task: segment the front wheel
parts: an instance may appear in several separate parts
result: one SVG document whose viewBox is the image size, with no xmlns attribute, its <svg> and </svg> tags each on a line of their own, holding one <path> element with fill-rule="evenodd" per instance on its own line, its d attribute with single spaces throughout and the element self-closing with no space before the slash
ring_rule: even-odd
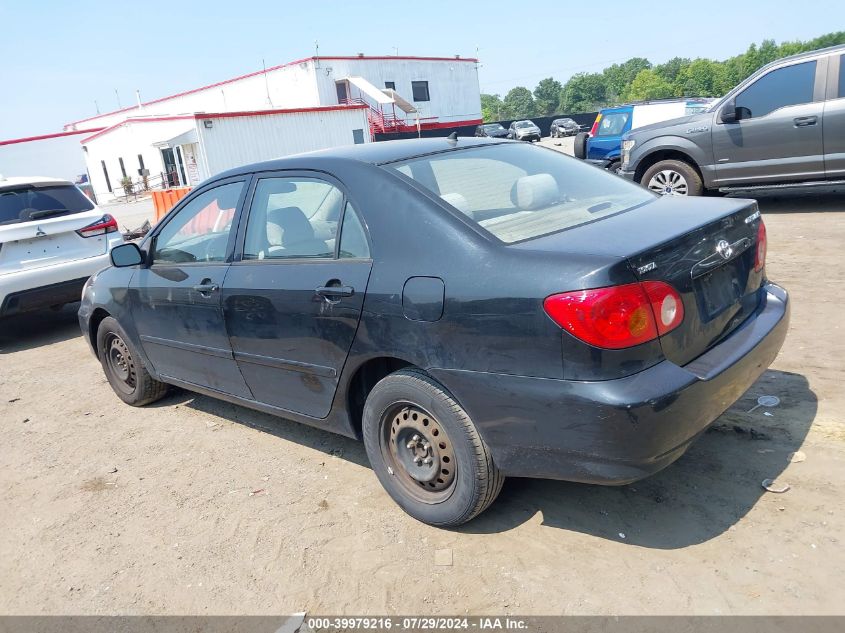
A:
<svg viewBox="0 0 845 633">
<path fill-rule="evenodd" d="M 414 369 L 404 369 L 389 375 L 376 384 L 368 396 L 363 413 L 363 433 L 366 450 L 373 469 L 383 486 L 396 503 L 415 519 L 436 526 L 455 526 L 465 523 L 486 509 L 495 499 L 501 489 L 504 479 L 493 462 L 491 454 L 468 415 L 443 386 L 421 371 Z"/>
<path fill-rule="evenodd" d="M 100 324 L 97 333 L 97 352 L 105 374 L 113 390 L 124 402 L 133 406 L 143 406 L 159 400 L 166 395 L 169 386 L 152 378 L 117 320 L 112 317 L 105 317 Z"/>
<path fill-rule="evenodd" d="M 681 196 L 700 196 L 703 191 L 702 181 L 697 171 L 688 163 L 678 160 L 662 160 L 649 167 L 645 172 L 640 182 L 651 191 L 660 195 Z"/>
</svg>

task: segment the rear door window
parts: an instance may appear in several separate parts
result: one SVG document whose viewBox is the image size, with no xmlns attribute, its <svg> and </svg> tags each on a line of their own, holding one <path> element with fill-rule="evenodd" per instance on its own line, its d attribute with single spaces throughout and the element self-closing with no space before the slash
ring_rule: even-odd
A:
<svg viewBox="0 0 845 633">
<path fill-rule="evenodd" d="M 788 106 L 813 102 L 816 67 L 816 61 L 810 61 L 774 70 L 758 79 L 739 94 L 735 100 L 736 109 L 740 119 L 755 118 L 760 118 L 776 110 Z"/>
<path fill-rule="evenodd" d="M 0 187 L 0 224 L 11 224 L 28 221 L 34 221 L 45 218 L 72 214 L 92 210 L 95 206 L 79 189 L 72 185 L 47 186 L 29 185 L 15 187 Z"/>
<path fill-rule="evenodd" d="M 622 134 L 630 117 L 631 112 L 614 112 L 603 115 L 598 127 L 596 137 L 618 136 Z"/>
</svg>

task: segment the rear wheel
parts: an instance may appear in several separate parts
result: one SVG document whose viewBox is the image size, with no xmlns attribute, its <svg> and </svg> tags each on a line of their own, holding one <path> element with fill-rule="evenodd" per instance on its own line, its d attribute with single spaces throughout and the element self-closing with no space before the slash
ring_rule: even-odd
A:
<svg viewBox="0 0 845 633">
<path fill-rule="evenodd" d="M 621 162 L 618 160 L 614 160 L 606 168 L 610 173 L 617 174 L 621 166 Z"/>
<path fill-rule="evenodd" d="M 651 191 L 660 195 L 685 196 L 697 196 L 702 194 L 703 188 L 700 176 L 692 166 L 682 160 L 664 160 L 656 163 L 646 170 L 641 180 L 641 184 L 645 185 Z"/>
<path fill-rule="evenodd" d="M 586 158 L 587 146 L 587 139 L 589 138 L 589 134 L 585 132 L 581 132 L 575 136 L 574 145 L 573 151 L 576 158 L 582 159 Z"/>
<path fill-rule="evenodd" d="M 97 334 L 97 351 L 105 374 L 113 390 L 125 403 L 135 406 L 142 406 L 161 399 L 167 392 L 169 386 L 152 378 L 130 342 L 124 330 L 114 318 L 107 317 L 100 323 Z"/>
<path fill-rule="evenodd" d="M 363 433 L 366 450 L 372 467 L 383 486 L 396 503 L 416 519 L 435 526 L 455 526 L 467 522 L 487 508 L 498 495 L 504 479 L 494 464 L 490 452 L 468 415 L 444 388 L 425 373 L 415 369 L 402 369 L 382 379 L 368 395 L 363 414 Z"/>
</svg>

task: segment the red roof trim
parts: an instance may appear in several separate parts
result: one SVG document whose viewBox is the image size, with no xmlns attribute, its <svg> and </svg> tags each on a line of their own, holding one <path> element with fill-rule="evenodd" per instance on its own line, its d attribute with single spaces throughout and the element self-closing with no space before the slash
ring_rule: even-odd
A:
<svg viewBox="0 0 845 633">
<path fill-rule="evenodd" d="M 394 56 L 322 56 L 316 57 L 312 56 L 278 65 L 262 70 L 256 71 L 218 82 L 143 103 L 142 106 L 155 104 L 217 87 L 248 78 L 317 59 L 322 60 L 388 60 L 421 61 L 466 62 L 477 63 L 478 59 L 474 58 Z M 73 125 L 120 113 L 138 109 L 138 105 L 125 108 L 68 123 L 66 126 Z"/>
<path fill-rule="evenodd" d="M 83 130 L 63 132 L 48 134 L 5 140 L 0 140 L 0 146 L 50 139 L 88 133 L 97 132 L 106 129 L 102 127 L 92 128 Z"/>
<path fill-rule="evenodd" d="M 91 136 L 81 140 L 80 143 L 84 144 L 94 139 L 104 135 L 127 124 L 136 123 L 155 122 L 177 120 L 192 120 L 194 115 L 178 115 L 176 116 L 169 116 L 142 118 L 129 118 L 110 126 L 102 128 L 98 128 L 99 131 Z"/>
<path fill-rule="evenodd" d="M 251 116 L 262 116 L 280 114 L 309 113 L 317 112 L 366 109 L 370 107 L 365 104 L 354 104 L 350 105 L 340 104 L 339 105 L 321 106 L 282 109 L 247 111 L 239 111 L 216 113 L 197 113 L 192 116 L 197 120 L 216 118 L 229 118 Z"/>
</svg>

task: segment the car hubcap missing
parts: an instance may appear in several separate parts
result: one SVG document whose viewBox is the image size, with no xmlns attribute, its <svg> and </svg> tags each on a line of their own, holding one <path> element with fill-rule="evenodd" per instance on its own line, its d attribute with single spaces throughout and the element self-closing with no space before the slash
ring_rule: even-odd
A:
<svg viewBox="0 0 845 633">
<path fill-rule="evenodd" d="M 688 195 L 688 184 L 682 174 L 672 170 L 663 170 L 656 173 L 650 180 L 647 186 L 652 191 L 661 195 L 667 195 L 684 196 Z"/>
<path fill-rule="evenodd" d="M 450 489 L 455 479 L 455 467 L 454 452 L 446 432 L 435 417 L 413 405 L 406 405 L 396 409 L 385 419 L 387 452 L 390 459 L 389 468 L 402 480 L 405 486 L 416 491 L 417 496 L 424 496 L 423 500 L 431 500 L 425 497 L 440 496 Z"/>
<path fill-rule="evenodd" d="M 107 359 L 108 366 L 114 377 L 118 379 L 123 385 L 130 390 L 134 389 L 135 385 L 135 368 L 132 358 L 126 345 L 119 336 L 114 335 L 108 340 Z"/>
</svg>

